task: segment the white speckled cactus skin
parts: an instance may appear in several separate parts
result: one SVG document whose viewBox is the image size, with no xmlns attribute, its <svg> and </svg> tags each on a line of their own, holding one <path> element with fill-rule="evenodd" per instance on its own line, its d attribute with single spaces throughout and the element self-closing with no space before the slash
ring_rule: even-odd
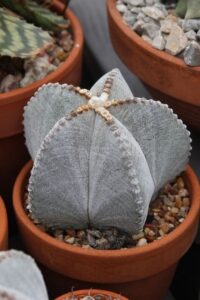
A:
<svg viewBox="0 0 200 300">
<path fill-rule="evenodd" d="M 24 121 L 26 142 L 30 153 L 34 161 L 28 188 L 29 193 L 28 206 L 32 217 L 48 227 L 69 228 L 81 229 L 90 226 L 98 228 L 115 227 L 128 232 L 137 233 L 143 228 L 148 211 L 149 204 L 162 186 L 184 170 L 190 153 L 190 135 L 185 126 L 168 106 L 156 101 L 133 97 L 131 92 L 119 71 L 115 69 L 102 77 L 89 91 L 67 85 L 49 84 L 41 87 L 25 108 Z"/>
<path fill-rule="evenodd" d="M 13 250 L 8 251 L 4 251 L 0 252 L 0 300 L 34 300 L 38 299 L 43 300 L 48 300 L 48 297 L 45 285 L 41 273 L 37 267 L 33 259 L 21 252 Z"/>
<path fill-rule="evenodd" d="M 199 18 L 200 18 L 200 0 L 179 0 L 177 5 L 176 12 L 180 17 L 188 19 Z"/>
</svg>

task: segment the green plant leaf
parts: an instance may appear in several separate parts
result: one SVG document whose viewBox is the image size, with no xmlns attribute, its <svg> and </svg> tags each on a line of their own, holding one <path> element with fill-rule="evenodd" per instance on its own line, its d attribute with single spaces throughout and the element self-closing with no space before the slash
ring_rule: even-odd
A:
<svg viewBox="0 0 200 300">
<path fill-rule="evenodd" d="M 41 29 L 33 25 L 28 23 L 19 17 L 13 14 L 8 10 L 4 8 L 0 8 L 0 56 L 6 56 L 24 58 L 30 57 L 36 55 L 40 50 L 53 43 L 53 40 L 49 34 Z"/>
<path fill-rule="evenodd" d="M 187 19 L 200 18 L 200 0 L 188 0 L 187 3 L 188 3 L 187 6 L 187 10 L 185 18 Z"/>
<path fill-rule="evenodd" d="M 176 8 L 176 13 L 179 17 L 189 19 L 200 18 L 200 0 L 179 0 L 179 1 Z"/>
<path fill-rule="evenodd" d="M 179 17 L 184 18 L 187 10 L 187 0 L 179 0 L 179 1 L 176 8 L 176 13 Z"/>
<path fill-rule="evenodd" d="M 24 4 L 22 2 L 14 0 L 0 0 L 0 4 L 1 4 L 20 15 L 21 16 L 29 22 L 30 22 L 44 29 L 44 30 L 53 31 L 59 31 L 59 30 L 68 28 L 70 23 L 68 19 L 67 21 L 64 17 L 53 12 L 46 7 L 43 6 L 34 1 L 30 0 L 26 0 Z"/>
</svg>

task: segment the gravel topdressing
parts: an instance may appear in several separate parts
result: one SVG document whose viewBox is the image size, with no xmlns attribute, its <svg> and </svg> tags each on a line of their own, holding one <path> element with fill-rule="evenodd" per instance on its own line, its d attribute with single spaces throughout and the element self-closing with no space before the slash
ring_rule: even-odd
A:
<svg viewBox="0 0 200 300">
<path fill-rule="evenodd" d="M 69 297 L 64 298 L 63 300 L 120 300 L 121 298 L 119 294 L 119 297 L 115 298 L 111 297 L 112 296 L 102 295 L 100 294 L 91 296 L 89 295 L 77 296 L 72 293 L 73 294 Z"/>
<path fill-rule="evenodd" d="M 156 198 L 150 205 L 147 220 L 142 231 L 135 235 L 132 235 L 115 228 L 111 228 L 100 230 L 95 228 L 91 228 L 78 230 L 69 229 L 65 230 L 52 228 L 47 230 L 43 224 L 34 223 L 43 231 L 60 241 L 75 246 L 90 249 L 104 250 L 125 249 L 143 246 L 147 244 L 163 238 L 178 227 L 185 220 L 190 208 L 190 199 L 189 192 L 186 187 L 182 177 L 178 177 L 174 182 L 165 185 Z M 27 198 L 27 192 L 25 195 L 25 201 Z"/>
</svg>

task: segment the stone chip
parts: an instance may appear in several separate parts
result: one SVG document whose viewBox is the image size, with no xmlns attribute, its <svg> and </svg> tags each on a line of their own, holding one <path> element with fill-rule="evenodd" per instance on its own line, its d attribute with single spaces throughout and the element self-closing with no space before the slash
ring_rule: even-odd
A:
<svg viewBox="0 0 200 300">
<path fill-rule="evenodd" d="M 179 54 L 179 53 L 185 49 L 188 43 L 188 40 L 183 31 L 182 28 L 175 24 L 174 24 L 172 28 L 171 32 L 168 37 L 167 40 L 165 48 L 167 52 L 174 56 Z"/>
<path fill-rule="evenodd" d="M 184 60 L 187 65 L 192 66 L 199 66 L 200 64 L 200 46 L 197 42 L 193 41 L 187 46 L 187 47 L 184 52 Z"/>
</svg>

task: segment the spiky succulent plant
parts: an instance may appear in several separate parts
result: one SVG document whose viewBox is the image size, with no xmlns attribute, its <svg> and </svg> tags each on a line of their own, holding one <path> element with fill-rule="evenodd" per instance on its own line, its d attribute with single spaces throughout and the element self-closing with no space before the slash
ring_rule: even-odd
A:
<svg viewBox="0 0 200 300">
<path fill-rule="evenodd" d="M 27 23 L 23 20 L 12 14 L 4 8 L 0 8 L 0 37 L 1 35 L 0 44 L 0 56 L 6 56 L 24 58 L 36 55 L 40 50 L 48 45 L 53 42 L 53 41 L 49 34 L 41 29 L 37 27 L 32 24 Z"/>
<path fill-rule="evenodd" d="M 10 299 L 15 300 L 48 300 L 47 290 L 46 289 L 42 275 L 35 263 L 33 259 L 29 256 L 19 251 L 11 250 L 9 251 L 1 251 L 0 254 L 0 300 L 6 300 Z"/>
<path fill-rule="evenodd" d="M 13 57 L 24 58 L 31 57 L 35 55 L 40 51 L 49 45 L 53 43 L 53 40 L 49 34 L 47 30 L 54 32 L 69 26 L 69 21 L 64 19 L 62 16 L 59 16 L 48 9 L 42 6 L 36 2 L 31 0 L 0 0 L 0 38 L 0 55 Z"/>
<path fill-rule="evenodd" d="M 196 18 L 200 18 L 200 0 L 179 0 L 177 5 L 176 10 L 177 15 L 183 18 L 190 19 Z"/>
<path fill-rule="evenodd" d="M 41 87 L 25 108 L 24 119 L 26 142 L 34 163 L 29 182 L 28 208 L 33 218 L 50 227 L 83 229 L 91 226 L 98 228 L 116 227 L 128 232 L 137 233 L 142 229 L 147 216 L 148 208 L 150 202 L 164 184 L 171 180 L 184 169 L 188 161 L 190 149 L 190 139 L 188 130 L 168 106 L 156 101 L 133 97 L 132 93 L 118 70 L 114 70 L 104 76 L 94 85 L 90 91 L 66 85 L 50 84 Z"/>
</svg>

